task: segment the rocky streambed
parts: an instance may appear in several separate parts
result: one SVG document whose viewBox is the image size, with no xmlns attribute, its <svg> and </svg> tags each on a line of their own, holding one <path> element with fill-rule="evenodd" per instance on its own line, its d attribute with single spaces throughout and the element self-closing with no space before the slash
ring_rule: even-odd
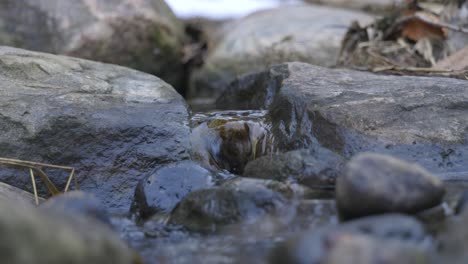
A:
<svg viewBox="0 0 468 264">
<path fill-rule="evenodd" d="M 287 7 L 261 12 L 227 24 L 221 30 L 221 40 L 209 54 L 204 65 L 192 73 L 188 98 L 184 98 L 170 85 L 157 76 L 116 65 L 4 46 L 0 50 L 0 157 L 75 167 L 79 189 L 51 197 L 42 181 L 32 185 L 28 169 L 0 169 L 0 258 L 2 263 L 357 263 L 466 263 L 468 242 L 466 202 L 468 198 L 468 81 L 453 78 L 385 75 L 353 70 L 326 68 L 336 59 L 345 28 L 339 27 L 354 19 L 369 20 L 372 14 L 308 5 Z M 115 10 L 105 1 L 77 1 L 73 5 L 85 10 L 72 21 L 63 12 L 64 2 L 45 1 L 29 2 L 27 9 L 52 19 L 46 28 L 57 35 L 46 47 L 68 47 L 49 51 L 31 41 L 28 28 L 0 27 L 0 41 L 6 45 L 28 48 L 32 45 L 39 50 L 131 66 L 132 52 L 126 49 L 108 48 L 120 46 L 125 38 L 147 40 L 160 50 L 172 49 L 168 57 L 158 51 L 151 60 L 151 51 L 142 55 L 148 68 L 137 68 L 158 75 L 175 85 L 181 80 L 180 61 L 173 65 L 175 70 L 159 65 L 181 50 L 182 28 L 163 1 L 119 1 Z M 55 168 L 44 170 L 60 191 L 68 187 L 66 174 Z M 155 42 L 146 35 L 145 22 L 155 26 L 161 39 Z M 116 36 L 122 23 L 129 26 L 134 35 Z M 3 7 L 19 12 L 17 3 L 8 2 Z M 38 207 L 31 191 L 37 187 L 40 198 Z M 147 41 L 135 41 L 124 47 L 141 44 L 146 47 Z M 242 34 L 259 30 L 259 34 L 249 38 Z M 122 58 L 107 57 L 115 50 Z M 150 63 L 161 56 L 165 59 L 154 64 Z M 25 22 L 16 16 L 15 24 Z"/>
</svg>

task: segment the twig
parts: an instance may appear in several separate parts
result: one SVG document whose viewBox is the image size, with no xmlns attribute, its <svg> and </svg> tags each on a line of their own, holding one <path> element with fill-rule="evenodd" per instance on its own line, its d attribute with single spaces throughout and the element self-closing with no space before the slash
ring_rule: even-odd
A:
<svg viewBox="0 0 468 264">
<path fill-rule="evenodd" d="M 432 76 L 451 77 L 466 80 L 468 80 L 468 70 L 459 70 L 461 71 L 454 70 L 436 69 L 432 68 L 414 67 L 410 67 L 388 66 L 380 67 L 370 69 L 373 73 L 385 72 L 403 74 L 407 73 L 416 75 L 427 76 Z"/>
<path fill-rule="evenodd" d="M 47 188 L 51 195 L 53 196 L 61 193 L 49 178 L 45 172 L 40 169 L 40 167 L 69 170 L 71 171 L 68 178 L 66 186 L 63 192 L 67 192 L 70 186 L 72 178 L 74 179 L 75 189 L 79 188 L 76 176 L 74 175 L 75 170 L 73 167 L 53 165 L 35 162 L 4 158 L 0 158 L 0 165 L 8 166 L 15 168 L 29 168 L 30 173 L 36 204 L 40 203 L 39 202 L 35 180 L 34 173 L 38 174 L 46 185 Z"/>
</svg>

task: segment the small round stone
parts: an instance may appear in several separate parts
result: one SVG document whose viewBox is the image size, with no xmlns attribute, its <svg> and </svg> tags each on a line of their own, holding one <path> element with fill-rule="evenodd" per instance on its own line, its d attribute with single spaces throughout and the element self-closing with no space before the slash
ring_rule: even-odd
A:
<svg viewBox="0 0 468 264">
<path fill-rule="evenodd" d="M 349 161 L 346 166 L 342 175 L 337 179 L 336 192 L 337 205 L 340 215 L 343 219 L 347 219 L 379 214 L 394 212 L 407 213 L 415 213 L 433 207 L 440 203 L 445 192 L 443 183 L 437 178 L 418 165 L 409 163 L 389 156 L 369 153 L 364 153 L 356 156 Z"/>
</svg>

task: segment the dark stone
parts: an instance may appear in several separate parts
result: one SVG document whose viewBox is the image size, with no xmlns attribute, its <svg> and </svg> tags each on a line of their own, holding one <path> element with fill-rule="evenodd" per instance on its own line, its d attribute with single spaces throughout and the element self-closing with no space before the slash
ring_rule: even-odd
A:
<svg viewBox="0 0 468 264">
<path fill-rule="evenodd" d="M 188 110 L 184 100 L 171 86 L 154 76 L 118 66 L 99 63 L 67 57 L 57 56 L 5 47 L 0 47 L 0 153 L 0 157 L 12 158 L 74 167 L 81 190 L 92 193 L 98 198 L 111 213 L 127 213 L 130 207 L 135 188 L 140 179 L 163 164 L 188 159 L 189 139 Z M 28 171 L 12 170 L 1 170 L 0 180 L 24 190 L 32 190 Z M 52 181 L 60 190 L 64 189 L 68 175 L 66 171 L 45 169 Z M 37 184 L 41 195 L 47 195 L 42 184 Z"/>
<path fill-rule="evenodd" d="M 358 155 L 350 160 L 347 164 L 342 175 L 337 179 L 336 190 L 336 197 L 338 209 L 342 217 L 346 219 L 391 212 L 414 213 L 433 207 L 441 202 L 445 192 L 443 183 L 437 178 L 418 165 L 405 162 L 392 157 L 379 154 L 367 153 Z"/>
<path fill-rule="evenodd" d="M 45 202 L 40 205 L 40 208 L 47 211 L 53 211 L 59 214 L 64 214 L 69 215 L 72 217 L 81 215 L 89 217 L 99 221 L 107 225 L 111 226 L 110 216 L 99 200 L 92 194 L 86 193 L 79 191 L 71 191 L 66 193 L 55 196 L 49 199 Z"/>
<path fill-rule="evenodd" d="M 180 201 L 187 195 L 192 192 L 201 189 L 210 188 L 213 184 L 213 178 L 211 172 L 197 164 L 191 161 L 183 161 L 181 162 L 167 165 L 159 169 L 148 177 L 141 181 L 135 191 L 135 198 L 133 207 L 133 211 L 137 211 L 140 217 L 147 218 L 156 213 L 161 213 L 165 214 L 170 212 L 176 205 Z"/>
<path fill-rule="evenodd" d="M 181 225 L 190 230 L 194 231 L 205 232 L 216 231 L 227 225 L 239 223 L 246 223 L 255 221 L 264 216 L 275 214 L 278 210 L 286 205 L 289 198 L 295 197 L 300 198 L 302 194 L 302 190 L 294 190 L 289 186 L 274 181 L 242 178 L 238 178 L 227 182 L 220 187 L 196 191 L 189 194 L 177 205 L 171 213 L 169 220 L 169 224 Z"/>
<path fill-rule="evenodd" d="M 290 181 L 302 184 L 311 188 L 326 189 L 333 190 L 335 185 L 335 181 L 339 174 L 344 163 L 344 159 L 330 150 L 318 146 L 313 148 L 305 150 L 297 150 L 284 153 L 272 154 L 261 157 L 248 163 L 244 171 L 243 176 L 248 177 L 270 179 L 283 182 Z"/>
</svg>

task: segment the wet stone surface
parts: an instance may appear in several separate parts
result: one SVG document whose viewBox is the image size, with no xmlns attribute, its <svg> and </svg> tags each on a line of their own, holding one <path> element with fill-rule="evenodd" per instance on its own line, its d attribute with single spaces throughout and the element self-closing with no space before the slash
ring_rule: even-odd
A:
<svg viewBox="0 0 468 264">
<path fill-rule="evenodd" d="M 192 161 L 184 161 L 168 165 L 159 169 L 148 177 L 142 180 L 136 188 L 134 202 L 131 210 L 136 213 L 142 218 L 147 218 L 156 213 L 168 214 L 176 205 L 180 201 L 188 194 L 196 190 L 208 188 L 214 185 L 214 180 L 211 172 Z"/>
<path fill-rule="evenodd" d="M 344 162 L 344 158 L 333 152 L 320 146 L 318 146 L 308 149 L 291 151 L 283 153 L 276 153 L 267 155 L 259 158 L 248 163 L 243 174 L 245 177 L 249 177 L 278 180 L 284 182 L 296 182 L 307 186 L 311 188 L 330 190 L 334 189 L 336 179 L 341 172 Z"/>
</svg>

